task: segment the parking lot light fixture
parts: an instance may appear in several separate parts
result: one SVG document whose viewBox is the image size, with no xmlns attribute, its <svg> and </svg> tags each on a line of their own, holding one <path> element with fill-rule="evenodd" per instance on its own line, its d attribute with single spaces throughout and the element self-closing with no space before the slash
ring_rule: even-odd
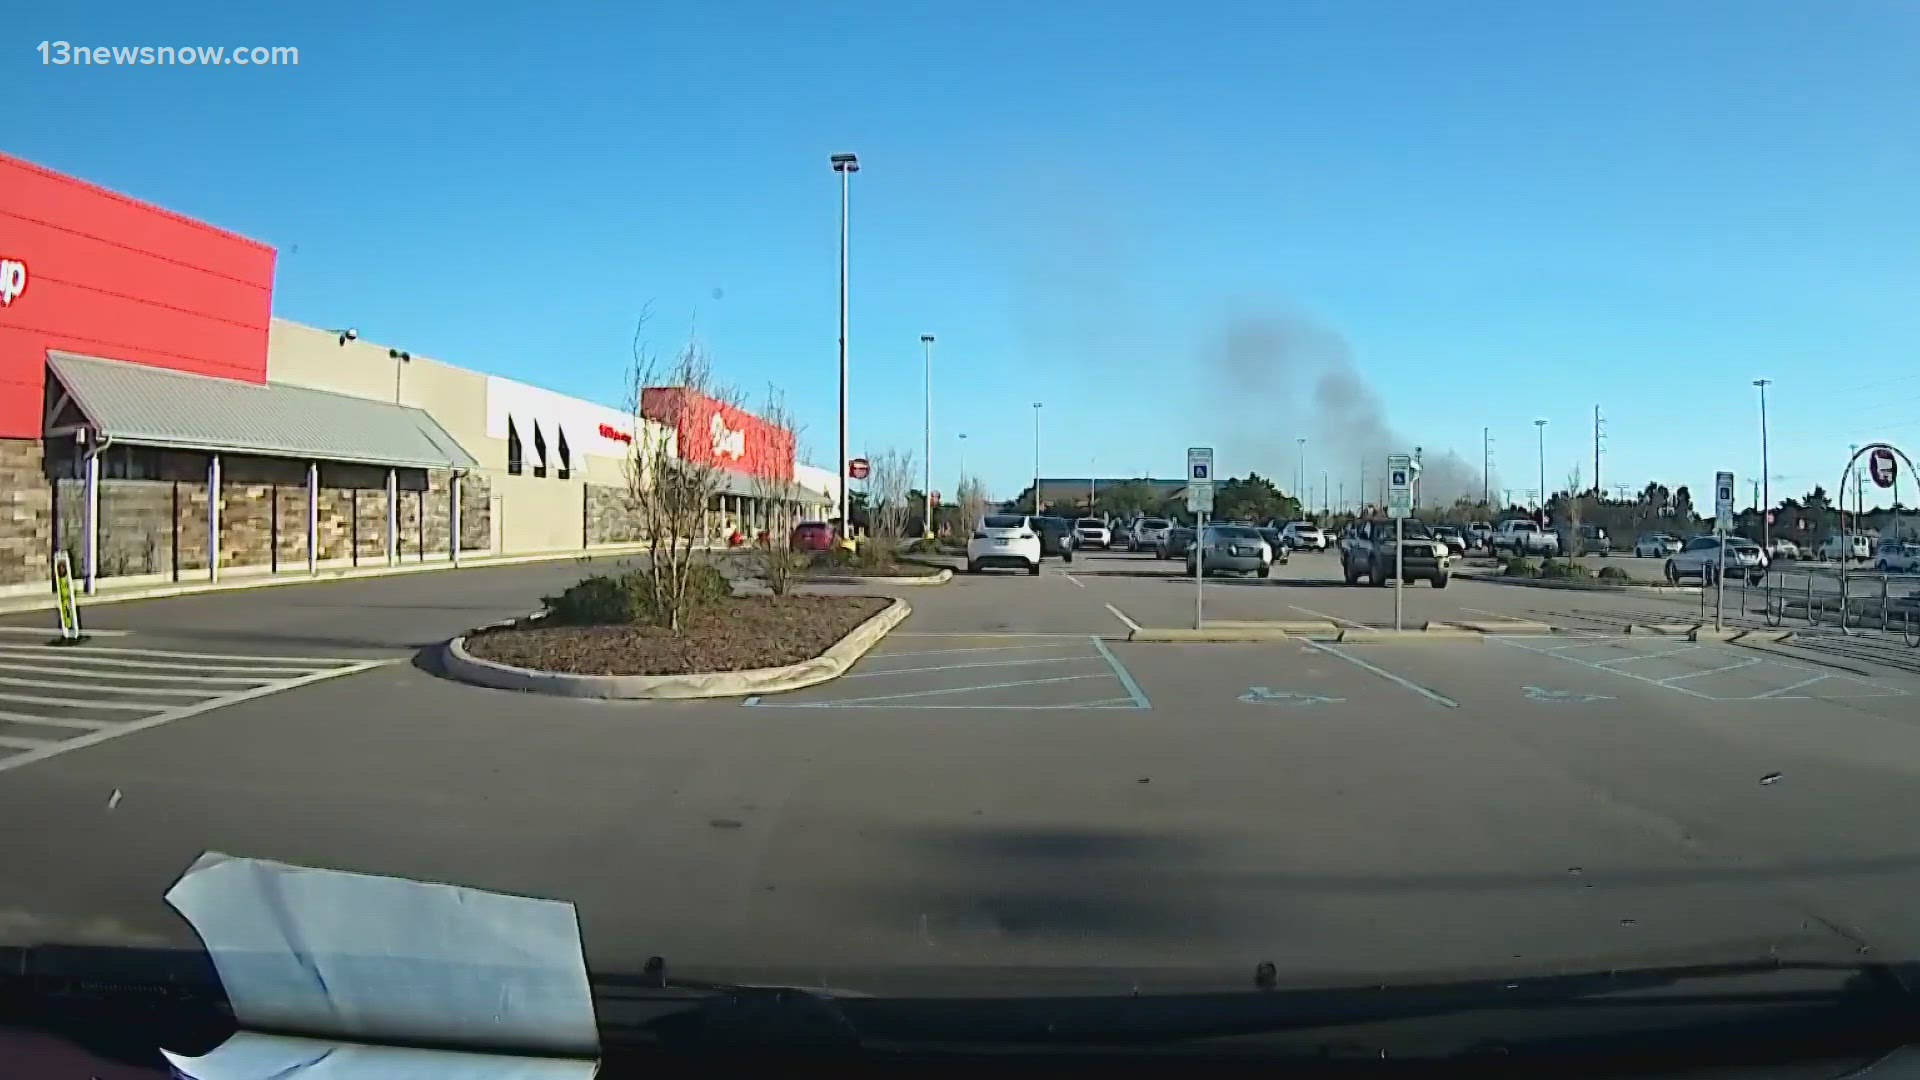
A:
<svg viewBox="0 0 1920 1080">
<path fill-rule="evenodd" d="M 1769 475 L 1766 388 L 1772 380 L 1762 378 L 1752 381 L 1759 390 L 1762 462 L 1761 475 L 1762 500 L 1761 515 L 1763 535 L 1762 547 L 1770 556 L 1772 552 L 1771 537 L 1771 507 Z"/>
<path fill-rule="evenodd" d="M 1536 426 L 1538 438 L 1539 482 L 1537 502 L 1538 509 L 1544 512 L 1547 500 L 1544 476 L 1544 429 L 1548 421 L 1544 419 L 1536 419 L 1534 422 Z"/>
<path fill-rule="evenodd" d="M 848 227 L 850 176 L 859 169 L 857 156 L 851 153 L 837 153 L 830 156 L 831 167 L 842 177 L 840 225 L 839 294 L 839 454 L 837 468 L 839 474 L 837 515 L 844 529 L 847 520 L 848 418 Z"/>
<path fill-rule="evenodd" d="M 1043 406 L 1042 402 L 1033 402 L 1032 407 L 1034 411 L 1034 465 L 1033 492 L 1032 499 L 1034 516 L 1040 516 L 1040 411 Z"/>
</svg>

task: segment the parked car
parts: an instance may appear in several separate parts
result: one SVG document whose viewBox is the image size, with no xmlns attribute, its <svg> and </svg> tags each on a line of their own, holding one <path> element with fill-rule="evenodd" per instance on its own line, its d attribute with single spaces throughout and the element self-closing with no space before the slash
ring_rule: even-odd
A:
<svg viewBox="0 0 1920 1080">
<path fill-rule="evenodd" d="M 1818 549 L 1818 558 L 1831 561 L 1866 561 L 1872 557 L 1873 546 L 1871 541 L 1865 534 L 1851 533 L 1834 533 L 1826 538 Z"/>
<path fill-rule="evenodd" d="M 1041 539 L 1031 519 L 1023 514 L 986 515 L 973 533 L 967 545 L 967 573 L 974 574 L 987 567 L 1004 567 L 1025 568 L 1032 575 L 1039 575 L 1042 556 Z"/>
<path fill-rule="evenodd" d="M 1398 558 L 1401 580 L 1426 579 L 1436 588 L 1445 588 L 1450 578 L 1452 556 L 1448 544 L 1434 538 L 1428 526 L 1414 519 L 1402 520 L 1396 542 L 1396 522 L 1387 518 L 1357 523 L 1343 541 L 1341 550 L 1342 570 L 1347 584 L 1356 585 L 1363 576 L 1378 586 L 1386 586 L 1395 574 L 1397 545 L 1400 551 Z"/>
<path fill-rule="evenodd" d="M 1320 551 L 1328 548 L 1330 541 L 1325 531 L 1313 522 L 1301 520 L 1287 523 L 1280 531 L 1283 540 L 1288 547 L 1299 550 Z"/>
<path fill-rule="evenodd" d="M 1049 556 L 1061 558 L 1065 562 L 1071 562 L 1075 545 L 1073 524 L 1069 519 L 1051 516 L 1043 516 L 1033 519 L 1040 538 L 1043 558 Z"/>
<path fill-rule="evenodd" d="M 1704 534 L 1687 541 L 1682 550 L 1668 559 L 1665 565 L 1665 575 L 1668 581 L 1676 584 L 1686 577 L 1698 578 L 1703 585 L 1714 585 L 1721 568 L 1721 538 Z M 1767 563 L 1765 554 L 1756 543 L 1744 537 L 1728 536 L 1725 540 L 1725 572 L 1731 577 L 1745 577 L 1751 584 L 1760 584 L 1765 578 Z"/>
<path fill-rule="evenodd" d="M 1465 535 L 1470 547 L 1491 550 L 1491 540 L 1495 530 L 1491 524 L 1484 522 L 1476 521 L 1469 523 L 1465 531 Z"/>
<path fill-rule="evenodd" d="M 822 551 L 831 550 L 834 545 L 834 529 L 825 521 L 802 521 L 795 525 L 790 534 L 789 545 L 791 551 Z"/>
<path fill-rule="evenodd" d="M 1223 525 L 1206 525 L 1201 531 L 1199 540 L 1188 548 L 1186 555 L 1187 573 L 1198 572 L 1202 577 L 1221 571 L 1237 572 L 1246 575 L 1269 576 L 1273 553 L 1256 528 L 1249 525 Z"/>
<path fill-rule="evenodd" d="M 1542 528 L 1539 523 L 1530 519 L 1509 519 L 1502 522 L 1490 541 L 1492 551 L 1506 551 L 1515 555 L 1533 555 L 1552 556 L 1560 553 L 1559 537 L 1553 531 Z"/>
<path fill-rule="evenodd" d="M 1468 542 L 1460 527 L 1449 525 L 1436 525 L 1431 528 L 1433 538 L 1446 543 L 1452 555 L 1456 557 L 1464 556 L 1468 548 Z"/>
<path fill-rule="evenodd" d="M 1274 563 L 1283 565 L 1288 563 L 1290 558 L 1290 550 L 1285 543 L 1282 530 L 1269 527 L 1262 527 L 1257 530 L 1270 549 Z"/>
<path fill-rule="evenodd" d="M 1583 525 L 1579 527 L 1577 536 L 1571 535 L 1557 538 L 1557 542 L 1562 549 L 1571 551 L 1575 556 L 1588 555 L 1607 555 L 1611 553 L 1611 540 L 1605 529 L 1594 525 Z"/>
<path fill-rule="evenodd" d="M 1079 518 L 1074 524 L 1074 539 L 1076 548 L 1085 550 L 1097 547 L 1103 549 L 1110 548 L 1112 535 L 1105 521 L 1100 518 Z"/>
<path fill-rule="evenodd" d="M 1143 518 L 1136 522 L 1129 533 L 1128 550 L 1135 552 L 1157 550 L 1160 539 L 1174 524 L 1166 518 Z"/>
<path fill-rule="evenodd" d="M 1685 545 L 1678 537 L 1662 532 L 1643 533 L 1635 542 L 1633 550 L 1634 557 L 1646 557 L 1663 558 L 1680 552 Z"/>
<path fill-rule="evenodd" d="M 1797 560 L 1805 557 L 1803 551 L 1797 543 L 1786 537 L 1777 536 L 1772 538 L 1768 546 L 1770 556 L 1774 559 L 1786 559 Z"/>
<path fill-rule="evenodd" d="M 1195 531 L 1192 527 L 1183 525 L 1174 525 L 1167 532 L 1156 552 L 1159 557 L 1165 559 L 1175 559 L 1184 557 L 1194 541 Z"/>
<path fill-rule="evenodd" d="M 1920 544 L 1892 538 L 1883 538 L 1877 546 L 1875 554 L 1875 569 L 1883 572 L 1898 573 L 1912 573 L 1920 570 Z"/>
</svg>

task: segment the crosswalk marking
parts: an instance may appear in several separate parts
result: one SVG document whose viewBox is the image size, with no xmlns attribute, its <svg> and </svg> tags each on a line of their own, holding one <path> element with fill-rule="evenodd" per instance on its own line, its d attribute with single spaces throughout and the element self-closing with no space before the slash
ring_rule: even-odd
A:
<svg viewBox="0 0 1920 1080">
<path fill-rule="evenodd" d="M 139 730 L 307 684 L 398 662 L 394 659 L 374 660 L 180 652 L 168 650 L 42 645 L 0 642 L 0 725 L 24 725 L 13 730 L 43 730 L 45 735 L 0 734 L 0 772 Z"/>
</svg>

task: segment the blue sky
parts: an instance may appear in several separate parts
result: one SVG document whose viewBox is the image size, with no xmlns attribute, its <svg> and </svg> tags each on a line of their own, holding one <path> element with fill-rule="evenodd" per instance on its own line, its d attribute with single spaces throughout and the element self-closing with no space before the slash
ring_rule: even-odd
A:
<svg viewBox="0 0 1920 1080">
<path fill-rule="evenodd" d="M 1306 471 L 1352 493 L 1377 447 L 1312 404 L 1310 382 L 1343 363 L 1374 393 L 1386 442 L 1455 449 L 1477 469 L 1486 426 L 1503 486 L 1536 486 L 1535 418 L 1546 418 L 1548 486 L 1591 464 L 1592 407 L 1607 415 L 1606 483 L 1708 486 L 1716 468 L 1758 475 L 1757 377 L 1769 377 L 1774 494 L 1834 481 L 1849 442 L 1920 437 L 1920 142 L 1912 137 L 1920 90 L 1920 9 L 1893 3 L 1247 3 L 694 3 L 471 5 L 56 4 L 33 0 L 9 12 L 0 67 L 1 149 L 257 237 L 280 248 L 277 313 L 577 394 L 617 402 L 634 315 L 650 303 L 655 341 L 669 349 L 694 327 L 726 380 L 755 396 L 777 381 L 800 417 L 810 460 L 834 456 L 837 186 L 826 155 L 860 153 L 854 192 L 852 337 L 854 449 L 920 448 L 920 333 L 937 334 L 935 487 L 951 490 L 963 430 L 968 468 L 1008 495 L 1033 471 L 1033 401 L 1043 401 L 1041 467 L 1048 475 L 1178 473 L 1186 445 L 1217 444 L 1223 474 L 1257 470 L 1292 484 L 1298 438 L 1308 438 Z M 40 64 L 41 39 L 85 45 L 257 44 L 298 46 L 298 68 L 59 68 Z M 1265 340 L 1313 342 L 1241 358 L 1285 370 L 1249 373 L 1222 360 L 1250 326 Z"/>
</svg>

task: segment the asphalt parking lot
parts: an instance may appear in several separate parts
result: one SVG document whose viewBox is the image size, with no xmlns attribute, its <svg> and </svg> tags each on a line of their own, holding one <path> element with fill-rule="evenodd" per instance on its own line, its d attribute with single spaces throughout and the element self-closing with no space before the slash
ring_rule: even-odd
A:
<svg viewBox="0 0 1920 1080">
<path fill-rule="evenodd" d="M 435 574 L 357 593 L 333 586 L 157 601 L 90 609 L 100 648 L 225 654 L 234 666 L 292 664 L 293 654 L 368 666 L 293 685 L 249 681 L 256 694 L 0 770 L 0 814 L 35 825 L 1 834 L 0 939 L 192 944 L 159 895 L 196 854 L 211 850 L 574 900 L 594 968 L 621 972 L 661 954 L 685 977 L 786 981 L 876 992 L 952 985 L 1067 988 L 1237 985 L 1264 959 L 1295 985 L 1732 959 L 1901 960 L 1920 955 L 1920 852 L 1898 808 L 1920 797 L 1920 672 L 1887 664 L 1626 631 L 1636 624 L 1684 619 L 1698 598 L 1552 591 L 1464 580 L 1403 590 L 1408 624 L 1482 623 L 1484 636 L 1372 642 L 1152 643 L 1126 640 L 1130 626 L 1191 626 L 1194 584 L 1174 564 L 1117 552 L 1046 565 L 1043 575 L 986 574 L 900 591 L 915 613 L 843 678 L 790 694 L 662 705 L 550 699 L 448 683 L 415 657 L 415 644 L 518 611 L 578 568 L 558 566 Z M 1393 590 L 1342 584 L 1333 556 L 1301 555 L 1269 579 L 1211 579 L 1204 585 L 1208 620 L 1321 620 L 1360 628 L 1390 622 Z M 205 669 L 187 669 L 166 685 L 205 692 Z M 63 664 L 23 646 L 29 668 Z M 232 634 L 261 621 L 252 649 Z"/>
</svg>

